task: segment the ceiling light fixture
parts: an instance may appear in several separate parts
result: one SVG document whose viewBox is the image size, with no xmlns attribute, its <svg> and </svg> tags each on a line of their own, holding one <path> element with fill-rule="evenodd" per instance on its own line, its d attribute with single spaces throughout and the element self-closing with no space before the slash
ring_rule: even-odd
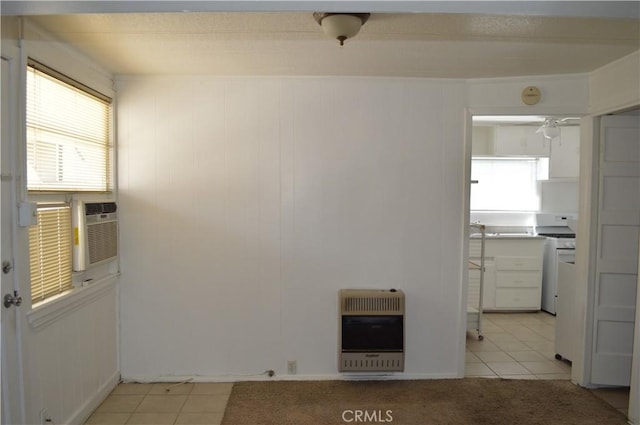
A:
<svg viewBox="0 0 640 425">
<path fill-rule="evenodd" d="M 341 46 L 343 46 L 346 39 L 354 37 L 370 17 L 370 13 L 334 13 L 316 12 L 312 14 L 314 18 L 322 28 L 326 35 L 339 41 Z"/>
<path fill-rule="evenodd" d="M 547 119 L 543 125 L 535 132 L 538 133 L 542 132 L 544 137 L 550 140 L 560 136 L 560 129 L 558 125 L 558 120 L 554 119 Z"/>
</svg>

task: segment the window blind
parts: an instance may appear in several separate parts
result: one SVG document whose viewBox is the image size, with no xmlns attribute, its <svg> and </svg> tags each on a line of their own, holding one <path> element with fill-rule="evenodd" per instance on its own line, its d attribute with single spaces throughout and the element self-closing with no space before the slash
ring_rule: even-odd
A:
<svg viewBox="0 0 640 425">
<path fill-rule="evenodd" d="M 107 192 L 111 190 L 111 165 L 110 124 L 111 114 L 110 99 L 39 63 L 30 59 L 27 71 L 27 186 L 30 191 L 80 191 Z"/>
<path fill-rule="evenodd" d="M 538 211 L 540 201 L 537 186 L 537 159 L 513 159 L 495 158 L 493 159 L 472 159 L 472 166 L 471 179 L 479 182 L 471 186 L 471 195 L 470 204 L 471 210 L 504 211 Z"/>
<path fill-rule="evenodd" d="M 42 301 L 50 297 L 72 289 L 72 252 L 71 207 L 66 204 L 39 206 L 37 210 L 37 225 L 31 226 L 29 230 L 30 263 L 32 304 Z"/>
</svg>

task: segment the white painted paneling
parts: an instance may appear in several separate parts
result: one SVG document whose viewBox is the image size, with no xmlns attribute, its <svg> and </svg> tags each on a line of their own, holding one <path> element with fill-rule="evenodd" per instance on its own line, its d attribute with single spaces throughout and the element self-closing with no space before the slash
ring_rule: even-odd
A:
<svg viewBox="0 0 640 425">
<path fill-rule="evenodd" d="M 462 198 L 464 84 L 415 80 L 350 78 L 190 78 L 124 79 L 119 82 L 119 135 L 122 260 L 122 372 L 124 377 L 164 378 L 180 374 L 205 379 L 237 379 L 269 369 L 286 374 L 286 360 L 297 360 L 301 376 L 337 375 L 337 295 L 339 288 L 402 288 L 407 294 L 407 374 L 427 376 L 455 376 L 460 312 L 461 280 Z"/>
<path fill-rule="evenodd" d="M 574 114 L 581 114 L 586 112 L 589 97 L 588 86 L 588 74 L 583 75 L 541 76 L 467 80 L 469 91 L 468 106 L 473 110 L 482 110 L 484 114 L 527 115 Z M 541 92 L 541 99 L 539 103 L 533 106 L 525 105 L 521 99 L 521 94 L 526 86 L 537 86 Z"/>
<path fill-rule="evenodd" d="M 589 106 L 591 113 L 607 113 L 629 107 L 640 105 L 640 50 L 611 63 L 610 63 L 594 71 L 589 74 L 589 90 L 590 104 Z"/>
<path fill-rule="evenodd" d="M 111 390 L 118 380 L 117 331 L 114 325 L 117 321 L 116 288 L 115 283 L 109 283 L 111 288 L 103 293 L 100 297 L 41 328 L 35 329 L 30 325 L 26 325 L 24 330 L 26 401 L 27 423 L 31 424 L 40 423 L 39 412 L 45 408 L 56 423 L 77 423 L 84 420 Z"/>
</svg>

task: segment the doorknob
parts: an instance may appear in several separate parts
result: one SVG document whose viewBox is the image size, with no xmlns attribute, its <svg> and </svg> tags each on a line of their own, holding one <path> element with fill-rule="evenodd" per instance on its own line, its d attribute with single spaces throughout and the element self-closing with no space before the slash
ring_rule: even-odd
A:
<svg viewBox="0 0 640 425">
<path fill-rule="evenodd" d="M 6 294 L 4 297 L 4 304 L 5 308 L 9 308 L 13 305 L 17 307 L 21 305 L 22 301 L 22 297 L 18 295 L 18 291 L 14 291 L 14 294 Z"/>
<path fill-rule="evenodd" d="M 12 269 L 12 266 L 10 262 L 8 261 L 3 261 L 2 264 L 2 271 L 4 274 L 8 274 Z"/>
</svg>

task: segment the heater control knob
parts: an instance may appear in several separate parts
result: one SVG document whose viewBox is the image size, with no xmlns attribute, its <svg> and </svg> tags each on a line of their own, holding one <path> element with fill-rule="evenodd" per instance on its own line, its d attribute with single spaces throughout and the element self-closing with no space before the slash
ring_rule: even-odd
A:
<svg viewBox="0 0 640 425">
<path fill-rule="evenodd" d="M 390 292 L 394 292 L 398 291 L 394 288 L 390 289 Z"/>
</svg>

